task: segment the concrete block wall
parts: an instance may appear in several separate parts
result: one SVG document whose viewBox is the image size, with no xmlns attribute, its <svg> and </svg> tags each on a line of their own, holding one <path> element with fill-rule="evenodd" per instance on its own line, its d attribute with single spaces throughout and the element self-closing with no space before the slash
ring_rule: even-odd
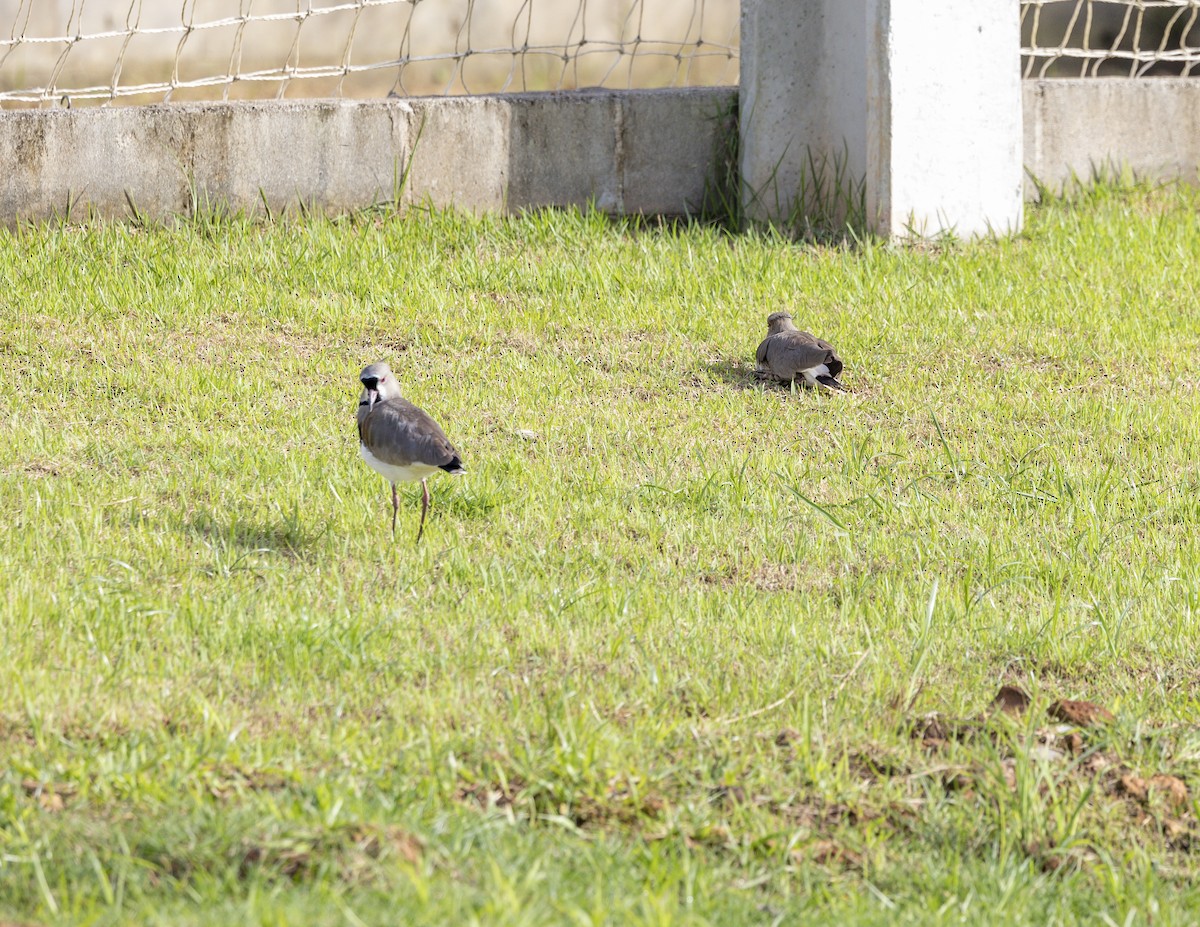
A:
<svg viewBox="0 0 1200 927">
<path fill-rule="evenodd" d="M 594 204 L 610 212 L 682 215 L 700 210 L 707 183 L 719 174 L 722 153 L 734 128 L 735 88 L 660 91 L 593 92 L 389 100 L 368 103 L 340 101 L 198 104 L 0 112 L 0 223 L 46 219 L 70 209 L 74 215 L 127 216 L 132 207 L 154 219 L 188 211 L 195 196 L 214 205 L 255 213 L 304 204 L 336 213 L 395 199 L 477 211 Z"/>
<path fill-rule="evenodd" d="M 128 217 L 132 206 L 152 219 L 188 212 L 194 198 L 254 214 L 300 203 L 337 213 L 395 199 L 400 178 L 408 173 L 400 199 L 477 211 L 588 204 L 616 213 L 693 214 L 701 208 L 707 186 L 724 176 L 738 97 L 737 87 L 698 90 L 602 92 L 350 102 L 188 104 L 66 110 L 0 112 L 0 225 L 71 214 Z M 1023 105 L 1022 162 L 1029 173 L 1056 191 L 1074 176 L 1088 179 L 1096 169 L 1129 168 L 1143 176 L 1200 182 L 1200 79 L 1113 79 L 1026 81 L 1020 89 Z M 914 176 L 924 178 L 932 202 L 946 180 L 935 162 L 917 163 Z M 1036 184 L 1026 182 L 1026 197 L 1036 192 Z"/>
<path fill-rule="evenodd" d="M 1131 171 L 1139 177 L 1200 183 L 1200 78 L 1148 78 L 1057 79 L 1023 82 L 1024 162 L 1031 177 L 1025 191 L 1031 197 L 1036 191 L 1033 177 L 1056 193 L 1077 177 L 1087 182 L 1095 172 Z"/>
</svg>

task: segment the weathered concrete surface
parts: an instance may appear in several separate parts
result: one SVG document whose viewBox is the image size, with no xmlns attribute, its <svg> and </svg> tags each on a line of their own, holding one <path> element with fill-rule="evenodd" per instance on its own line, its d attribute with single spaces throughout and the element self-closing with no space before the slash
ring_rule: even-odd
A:
<svg viewBox="0 0 1200 927">
<path fill-rule="evenodd" d="M 716 181 L 725 169 L 724 159 L 736 153 L 737 114 L 737 88 L 723 88 L 701 94 L 691 94 L 679 101 L 666 95 L 632 92 L 621 97 L 621 116 L 620 155 L 624 168 L 622 183 L 622 207 L 624 211 L 648 214 L 671 214 L 678 211 L 674 206 L 682 195 L 694 213 L 704 197 L 706 183 Z"/>
<path fill-rule="evenodd" d="M 723 147 L 735 129 L 736 88 L 700 88 L 683 90 L 569 92 L 407 100 L 411 167 L 405 199 L 478 210 L 494 210 L 594 204 L 604 211 L 631 214 L 682 215 L 699 211 L 707 182 L 717 177 Z"/>
<path fill-rule="evenodd" d="M 718 175 L 723 135 L 731 131 L 736 88 L 421 98 L 367 102 L 332 101 L 154 105 L 145 107 L 0 112 L 0 222 L 46 219 L 71 207 L 76 216 L 88 210 L 105 217 L 128 216 L 131 202 L 146 216 L 163 217 L 190 209 L 193 201 L 256 213 L 297 204 L 337 212 L 394 199 L 481 211 L 595 203 L 602 209 L 624 213 L 685 214 L 699 209 L 707 181 Z"/>
<path fill-rule="evenodd" d="M 704 90 L 605 92 L 351 102 L 269 102 L 0 112 L 0 224 L 62 215 L 70 205 L 73 215 L 129 216 L 131 201 L 140 213 L 158 218 L 189 211 L 194 199 L 252 213 L 302 203 L 336 213 L 395 198 L 405 171 L 409 171 L 401 200 L 483 211 L 591 203 L 614 212 L 672 215 L 698 210 L 708 182 L 721 176 L 738 88 Z M 1087 180 L 1097 168 L 1127 167 L 1146 177 L 1200 180 L 1200 81 L 1181 79 L 1111 79 L 1049 81 L 1024 83 L 1024 162 L 1029 172 L 1055 190 L 1075 174 Z M 913 168 L 924 187 L 905 195 L 937 201 L 948 178 L 939 162 L 918 157 Z"/>
<path fill-rule="evenodd" d="M 811 159 L 839 159 L 847 177 L 858 178 L 865 176 L 867 145 L 867 19 L 862 0 L 743 0 L 742 15 L 740 100 L 741 170 L 743 201 L 750 217 L 759 220 L 782 217 L 791 211 L 805 180 Z"/>
<path fill-rule="evenodd" d="M 868 21 L 875 24 L 868 39 L 867 219 L 878 232 L 887 235 L 954 233 L 963 237 L 1015 231 L 1021 227 L 1023 207 L 1022 134 L 1018 0 L 974 0 L 969 4 L 930 3 L 926 0 L 868 0 Z"/>
<path fill-rule="evenodd" d="M 187 204 L 189 159 L 187 152 L 194 135 L 188 113 L 158 107 L 133 120 L 118 110 L 95 110 L 83 118 L 69 111 L 17 111 L 0 113 L 0 220 L 8 224 L 20 219 L 41 219 L 86 204 L 104 216 L 129 215 L 127 192 L 139 209 L 155 216 L 183 210 Z"/>
<path fill-rule="evenodd" d="M 507 205 L 511 209 L 552 205 L 583 205 L 593 200 L 599 208 L 613 212 L 623 211 L 622 168 L 618 158 L 617 143 L 620 133 L 621 104 L 615 96 L 606 96 L 560 94 L 553 96 L 553 105 L 544 105 L 548 100 L 522 96 L 514 99 L 509 109 L 508 161 L 509 181 Z"/>
<path fill-rule="evenodd" d="M 395 153 L 406 150 L 409 123 L 384 107 L 346 107 L 334 102 L 318 102 L 301 109 L 264 104 L 230 105 L 215 108 L 187 107 L 187 120 L 190 131 L 190 146 L 178 163 L 182 171 L 193 176 L 196 190 L 211 201 L 242 209 L 258 209 L 264 199 L 274 211 L 301 201 L 333 212 L 346 211 L 367 202 L 392 198 Z"/>
<path fill-rule="evenodd" d="M 1182 179 L 1195 184 L 1200 178 L 1200 80 L 1179 78 L 1108 78 L 1100 79 L 1060 79 L 1024 82 L 1024 162 L 1029 173 L 1056 193 L 1075 176 L 1087 182 L 1095 172 L 1128 169 L 1140 176 L 1156 179 Z M 1036 196 L 1036 185 L 1031 179 L 1026 185 L 1026 196 Z"/>
<path fill-rule="evenodd" d="M 405 201 L 422 200 L 441 206 L 453 206 L 474 212 L 505 209 L 508 177 L 510 106 L 503 98 L 480 96 L 402 101 L 396 111 L 396 118 L 407 120 L 412 143 L 394 153 L 392 163 L 409 172 L 404 195 Z"/>
</svg>

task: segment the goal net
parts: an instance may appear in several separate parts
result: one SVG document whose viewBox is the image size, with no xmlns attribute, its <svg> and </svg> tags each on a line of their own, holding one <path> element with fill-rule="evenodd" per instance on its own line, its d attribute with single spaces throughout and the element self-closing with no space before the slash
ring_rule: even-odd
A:
<svg viewBox="0 0 1200 927">
<path fill-rule="evenodd" d="M 0 0 L 0 107 L 227 99 L 453 94 L 602 87 L 619 88 L 737 84 L 739 0 L 56 0 Z"/>
<path fill-rule="evenodd" d="M 556 89 L 728 85 L 738 81 L 739 0 L 0 0 L 0 107 L 9 107 L 227 99 L 453 94 Z M 1200 75 L 1200 0 L 1021 0 L 1022 74 L 1027 78 L 1117 76 Z"/>
<path fill-rule="evenodd" d="M 1021 14 L 1022 32 L 1023 74 L 1026 78 L 1120 76 L 1131 77 L 1200 75 L 1200 0 L 1022 0 Z"/>
</svg>

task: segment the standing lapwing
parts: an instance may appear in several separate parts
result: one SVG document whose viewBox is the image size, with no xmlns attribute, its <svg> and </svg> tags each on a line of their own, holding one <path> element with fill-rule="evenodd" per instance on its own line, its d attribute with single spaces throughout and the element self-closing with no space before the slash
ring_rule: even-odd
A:
<svg viewBox="0 0 1200 927">
<path fill-rule="evenodd" d="M 785 382 L 793 383 L 799 375 L 810 386 L 822 385 L 833 390 L 845 391 L 845 387 L 837 379 L 843 368 L 843 364 L 832 345 L 795 326 L 788 312 L 774 312 L 767 317 L 768 334 L 758 347 L 756 354 L 757 369 Z"/>
<path fill-rule="evenodd" d="M 420 480 L 423 492 L 421 520 L 416 541 L 420 541 L 430 500 L 426 479 L 440 470 L 456 476 L 465 472 L 460 457 L 439 426 L 428 414 L 403 398 L 396 378 L 386 363 L 374 363 L 364 368 L 359 377 L 364 389 L 358 405 L 357 418 L 361 455 L 364 461 L 391 483 L 393 508 L 392 531 L 394 537 L 398 504 L 396 483 Z"/>
</svg>

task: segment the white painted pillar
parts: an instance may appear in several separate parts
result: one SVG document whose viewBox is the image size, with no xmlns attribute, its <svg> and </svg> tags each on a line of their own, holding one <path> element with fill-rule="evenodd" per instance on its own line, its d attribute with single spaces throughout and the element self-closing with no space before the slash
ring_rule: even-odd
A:
<svg viewBox="0 0 1200 927">
<path fill-rule="evenodd" d="M 865 219 L 867 226 L 884 235 L 953 233 L 961 237 L 1020 229 L 1023 203 L 1022 138 L 1018 0 L 973 0 L 965 4 L 932 0 L 743 0 L 740 109 L 742 199 L 750 219 L 788 221 L 816 211 Z M 817 195 L 813 185 L 823 180 L 825 188 Z"/>
</svg>

